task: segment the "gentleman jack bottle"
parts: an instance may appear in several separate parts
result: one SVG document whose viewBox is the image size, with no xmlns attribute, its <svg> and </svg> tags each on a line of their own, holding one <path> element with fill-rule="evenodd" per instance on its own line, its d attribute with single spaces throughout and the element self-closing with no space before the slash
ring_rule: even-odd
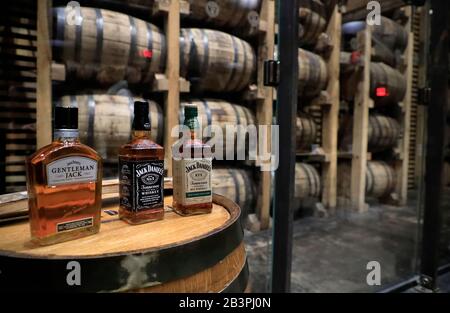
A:
<svg viewBox="0 0 450 313">
<path fill-rule="evenodd" d="M 163 219 L 164 215 L 164 199 L 163 195 L 164 181 L 164 149 L 150 139 L 150 134 L 151 128 L 149 116 L 149 106 L 147 102 L 142 102 L 138 101 L 134 103 L 134 116 L 132 136 L 131 142 L 121 147 L 119 151 L 120 201 L 120 205 L 119 214 L 121 219 L 131 224 L 140 224 L 152 221 Z"/>
<path fill-rule="evenodd" d="M 196 106 L 186 105 L 184 111 L 185 116 L 184 125 L 188 127 L 190 131 L 190 137 L 180 148 L 180 157 L 173 156 L 173 208 L 179 214 L 185 216 L 212 212 L 212 195 L 211 182 L 212 160 L 210 154 L 211 148 L 199 139 L 196 134 L 199 130 L 199 124 L 197 118 L 198 112 Z"/>
<path fill-rule="evenodd" d="M 78 136 L 78 108 L 55 107 L 55 127 L 53 143 L 42 148 L 27 159 L 27 183 L 29 202 L 30 222 L 32 241 L 42 245 L 46 245 L 74 239 L 97 233 L 100 227 L 100 216 L 102 196 L 102 159 L 93 149 L 80 143 Z"/>
</svg>

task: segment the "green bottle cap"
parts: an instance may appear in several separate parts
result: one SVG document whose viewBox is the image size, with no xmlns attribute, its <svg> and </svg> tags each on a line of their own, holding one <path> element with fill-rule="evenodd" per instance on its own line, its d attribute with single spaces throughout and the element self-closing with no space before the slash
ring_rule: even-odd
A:
<svg viewBox="0 0 450 313">
<path fill-rule="evenodd" d="M 184 108 L 185 119 L 197 118 L 196 117 L 198 116 L 198 111 L 197 106 L 193 105 L 186 105 Z"/>
<path fill-rule="evenodd" d="M 184 108 L 184 125 L 188 127 L 192 130 L 198 129 L 198 127 L 199 127 L 197 118 L 198 114 L 197 106 L 193 105 L 186 105 Z"/>
</svg>

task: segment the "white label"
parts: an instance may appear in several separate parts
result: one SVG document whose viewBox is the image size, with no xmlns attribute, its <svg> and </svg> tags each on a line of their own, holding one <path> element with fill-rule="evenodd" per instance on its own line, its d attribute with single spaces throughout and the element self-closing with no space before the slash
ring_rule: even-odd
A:
<svg viewBox="0 0 450 313">
<path fill-rule="evenodd" d="M 92 182 L 97 180 L 97 172 L 98 166 L 97 161 L 86 157 L 68 157 L 59 159 L 48 164 L 46 168 L 47 180 L 47 186 L 54 186 L 66 184 L 73 184 L 87 182 Z"/>
<path fill-rule="evenodd" d="M 207 203 L 212 201 L 211 178 L 212 158 L 206 158 L 204 159 L 191 159 L 173 160 L 174 182 L 174 195 L 175 201 L 184 205 Z"/>
</svg>

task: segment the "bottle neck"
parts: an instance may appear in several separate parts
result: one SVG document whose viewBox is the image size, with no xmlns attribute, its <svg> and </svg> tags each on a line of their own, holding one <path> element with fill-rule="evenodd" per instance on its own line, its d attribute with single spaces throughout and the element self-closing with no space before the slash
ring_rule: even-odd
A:
<svg viewBox="0 0 450 313">
<path fill-rule="evenodd" d="M 150 139 L 151 137 L 151 131 L 149 130 L 137 130 L 133 129 L 132 132 L 132 138 L 135 139 Z"/>
<path fill-rule="evenodd" d="M 78 142 L 79 140 L 79 130 L 77 129 L 55 129 L 54 134 L 54 139 L 55 141 L 66 142 Z"/>
<path fill-rule="evenodd" d="M 188 127 L 190 131 L 191 135 L 191 139 L 194 140 L 197 138 L 197 133 L 199 130 L 199 125 L 197 117 L 190 117 L 186 119 L 185 120 L 184 125 Z"/>
</svg>

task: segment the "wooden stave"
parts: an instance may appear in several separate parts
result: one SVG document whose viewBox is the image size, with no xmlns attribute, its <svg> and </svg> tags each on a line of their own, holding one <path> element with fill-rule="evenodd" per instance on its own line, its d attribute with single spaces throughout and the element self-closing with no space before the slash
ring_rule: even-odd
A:
<svg viewBox="0 0 450 313">
<path fill-rule="evenodd" d="M 368 147 L 369 151 L 374 152 L 380 151 L 395 147 L 400 136 L 400 126 L 398 122 L 394 119 L 390 117 L 382 115 L 376 114 L 369 115 L 368 143 Z"/>
<path fill-rule="evenodd" d="M 299 63 L 298 88 L 298 92 L 300 96 L 306 97 L 310 97 L 317 96 L 320 92 L 320 91 L 325 89 L 328 81 L 328 72 L 325 61 L 318 55 L 303 49 L 299 48 Z"/>
<path fill-rule="evenodd" d="M 369 114 L 368 139 L 368 152 L 378 152 L 395 147 L 400 136 L 400 125 L 395 119 L 381 114 Z M 347 119 L 345 123 L 340 127 L 343 129 L 343 134 L 339 144 L 342 150 L 347 151 L 352 146 L 353 128 L 353 123 L 351 119 Z"/>
<path fill-rule="evenodd" d="M 295 208 L 299 208 L 301 204 L 302 200 L 309 198 L 318 197 L 320 196 L 321 188 L 321 183 L 320 176 L 318 172 L 312 165 L 305 163 L 296 163 L 295 170 L 295 189 L 294 198 Z M 304 182 L 307 182 L 305 186 Z"/>
<path fill-rule="evenodd" d="M 161 73 L 165 70 L 166 48 L 166 42 L 164 33 L 156 26 L 139 19 L 121 13 L 103 9 L 80 7 L 83 18 L 82 26 L 72 26 L 65 24 L 65 8 L 54 8 L 56 53 L 56 59 L 65 63 L 67 67 L 67 75 L 86 80 L 96 80 L 103 85 L 115 83 L 121 80 L 127 80 L 131 83 L 149 82 L 152 78 L 154 73 Z M 95 43 L 92 48 L 87 49 L 85 42 L 94 41 L 85 35 L 88 23 L 95 25 Z M 128 43 L 119 41 L 120 30 L 128 30 Z M 145 49 L 152 50 L 152 58 L 146 59 L 139 54 Z M 111 30 L 106 32 L 105 24 L 111 24 Z M 121 24 L 117 21 L 124 22 L 128 19 L 128 24 Z M 113 50 L 117 53 L 106 53 Z M 67 34 L 71 36 L 69 41 Z M 118 50 L 124 52 L 118 54 Z"/>
<path fill-rule="evenodd" d="M 7 285 L 9 291 L 40 290 L 44 291 L 75 292 L 119 292 L 136 290 L 137 288 L 123 289 L 123 273 L 120 269 L 121 265 L 129 256 L 138 258 L 144 256 L 158 261 L 157 265 L 167 272 L 173 273 L 173 268 L 179 268 L 176 272 L 177 276 L 170 276 L 167 280 L 167 274 L 162 271 L 146 269 L 147 276 L 142 288 L 147 288 L 144 284 L 151 286 L 167 283 L 194 275 L 219 263 L 234 251 L 243 248 L 243 229 L 241 223 L 239 207 L 232 201 L 222 196 L 213 194 L 213 202 L 224 207 L 230 213 L 230 218 L 222 229 L 216 229 L 189 242 L 181 242 L 177 245 L 155 249 L 133 251 L 124 255 L 117 253 L 111 253 L 98 256 L 62 256 L 48 255 L 47 259 L 39 256 L 0 250 L 0 262 L 4 268 L 8 269 L 7 274 L 3 276 L 0 290 Z M 75 260 L 79 262 L 83 272 L 83 277 L 90 277 L 91 285 L 67 286 L 65 279 L 61 279 L 56 273 L 66 276 L 68 272 L 66 268 L 67 262 Z M 246 262 L 239 275 L 230 284 L 236 285 L 229 288 L 228 292 L 244 291 L 248 278 L 248 266 Z M 167 267 L 171 260 L 175 260 L 175 264 Z M 31 282 L 26 285 L 20 285 L 24 281 Z M 209 252 L 207 253 L 198 253 L 198 250 Z M 227 292 L 226 285 L 222 291 Z M 157 273 L 157 276 L 150 275 Z M 156 266 L 153 261 L 152 266 Z M 43 282 L 47 285 L 39 284 Z"/>
<path fill-rule="evenodd" d="M 213 292 L 226 293 L 243 293 L 248 285 L 249 275 L 248 263 L 245 257 L 235 257 L 236 254 L 245 255 L 246 254 L 244 245 L 243 243 L 222 260 L 215 265 L 191 276 L 164 284 L 150 287 L 137 289 L 129 291 L 131 293 L 209 293 Z M 208 285 L 203 285 L 197 286 L 198 282 L 202 280 L 202 276 L 210 277 L 212 282 L 208 281 Z M 215 281 L 219 275 L 223 275 L 230 276 L 230 274 L 235 277 L 222 279 L 223 283 L 222 284 Z M 226 271 L 223 269 L 231 264 L 235 265 L 237 261 L 239 262 L 237 271 L 233 266 Z"/>
<path fill-rule="evenodd" d="M 319 0 L 299 0 L 299 19 L 301 27 L 300 26 L 299 36 L 300 42 L 306 45 L 311 45 L 315 44 L 318 38 L 323 31 L 324 33 L 327 23 L 327 14 L 326 9 L 323 3 Z"/>
<path fill-rule="evenodd" d="M 396 178 L 394 169 L 384 161 L 368 161 L 366 169 L 366 181 L 365 194 L 367 197 L 378 198 L 382 198 L 389 195 L 389 193 L 394 192 L 396 187 Z M 351 162 L 341 162 L 338 167 L 338 195 L 344 198 L 350 198 L 351 186 Z M 380 176 L 378 170 L 373 170 L 374 168 L 381 169 L 384 173 L 388 175 L 388 178 L 384 180 L 379 181 Z M 387 182 L 384 189 L 380 187 L 380 182 L 383 183 L 383 181 Z"/>
<path fill-rule="evenodd" d="M 371 63 L 370 84 L 370 88 L 371 98 L 375 100 L 377 104 L 383 105 L 390 104 L 390 103 L 403 101 L 406 94 L 406 81 L 402 74 L 397 70 L 383 63 L 373 62 Z M 387 86 L 389 91 L 389 95 L 385 97 L 381 98 L 377 98 L 375 93 L 376 89 L 379 84 Z"/>
<path fill-rule="evenodd" d="M 200 91 L 225 92 L 235 92 L 240 91 L 250 84 L 256 70 L 256 55 L 250 44 L 239 38 L 220 31 L 207 29 L 191 28 L 182 28 L 180 38 L 180 76 L 190 79 L 193 89 Z M 223 54 L 227 50 L 232 50 L 233 52 L 225 54 L 223 60 L 220 60 L 218 54 Z M 222 42 L 218 41 L 218 37 Z"/>
<path fill-rule="evenodd" d="M 241 215 L 243 219 L 253 210 L 256 199 L 255 184 L 248 171 L 242 169 L 222 168 L 214 168 L 212 172 L 212 184 L 213 192 L 228 198 L 237 204 L 238 204 L 241 209 Z"/>
<path fill-rule="evenodd" d="M 79 108 L 79 120 L 80 140 L 84 143 L 94 148 L 105 159 L 116 160 L 120 146 L 127 143 L 131 138 L 131 134 L 134 105 L 134 100 L 142 100 L 134 97 L 121 95 L 108 95 L 99 94 L 95 95 L 79 95 L 63 96 L 56 105 Z M 155 101 L 145 100 L 149 103 L 152 140 L 158 143 L 162 143 L 163 123 L 162 109 Z M 102 111 L 108 116 L 113 107 L 117 108 L 120 104 L 120 111 L 125 115 L 118 115 L 114 123 L 111 117 L 104 121 L 100 124 L 97 117 L 101 120 L 97 111 L 100 103 L 102 107 Z M 101 125 L 107 125 L 106 132 L 101 132 L 95 129 Z M 120 127 L 123 131 L 115 131 L 114 127 Z M 108 142 L 103 137 L 109 133 Z"/>
<path fill-rule="evenodd" d="M 296 146 L 298 152 L 307 151 L 311 151 L 311 147 L 315 142 L 317 138 L 317 126 L 313 118 L 308 115 L 303 113 L 297 116 L 296 123 L 296 134 L 297 142 Z"/>
<path fill-rule="evenodd" d="M 381 161 L 368 161 L 367 165 L 366 176 L 366 193 L 367 197 L 382 198 L 386 196 L 395 191 L 396 184 L 396 180 L 395 173 L 394 169 L 385 162 Z"/>
<path fill-rule="evenodd" d="M 200 128 L 203 129 L 208 126 L 217 125 L 221 127 L 223 131 L 223 154 L 226 155 L 227 150 L 231 150 L 226 146 L 225 135 L 225 128 L 227 125 L 234 126 L 240 125 L 245 126 L 252 125 L 256 125 L 256 118 L 251 110 L 243 106 L 222 100 L 210 98 L 193 98 L 186 101 L 182 101 L 180 104 L 180 112 L 179 121 L 182 125 L 184 121 L 184 106 L 189 105 L 195 105 L 198 109 L 199 120 Z M 243 146 L 237 143 L 238 133 L 235 132 L 233 150 L 234 148 L 235 155 L 243 155 L 247 156 L 247 144 Z M 240 138 L 245 142 L 248 141 L 244 138 Z"/>
<path fill-rule="evenodd" d="M 373 45 L 372 50 L 371 61 L 374 62 L 382 62 L 389 66 L 393 67 L 395 66 L 397 61 L 396 57 L 396 53 L 386 46 L 383 42 L 379 40 L 375 37 L 373 37 L 372 40 Z"/>
</svg>

